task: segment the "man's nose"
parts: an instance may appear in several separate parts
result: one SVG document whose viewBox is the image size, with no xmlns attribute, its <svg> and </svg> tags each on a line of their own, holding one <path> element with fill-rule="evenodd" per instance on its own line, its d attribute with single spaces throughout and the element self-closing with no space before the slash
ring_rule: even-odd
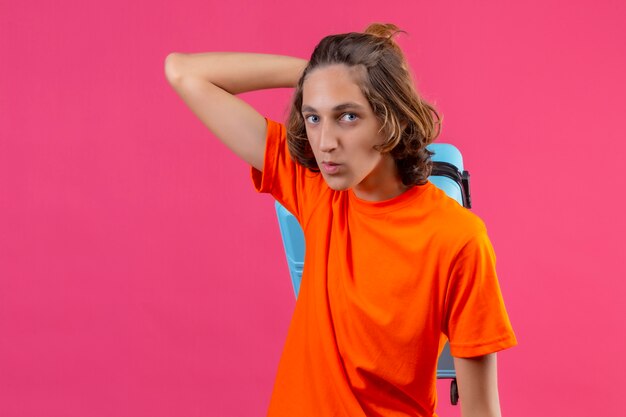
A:
<svg viewBox="0 0 626 417">
<path fill-rule="evenodd" d="M 332 126 L 328 123 L 323 123 L 322 128 L 320 133 L 319 144 L 319 150 L 323 152 L 329 152 L 333 150 L 337 147 L 337 136 L 335 131 Z"/>
</svg>

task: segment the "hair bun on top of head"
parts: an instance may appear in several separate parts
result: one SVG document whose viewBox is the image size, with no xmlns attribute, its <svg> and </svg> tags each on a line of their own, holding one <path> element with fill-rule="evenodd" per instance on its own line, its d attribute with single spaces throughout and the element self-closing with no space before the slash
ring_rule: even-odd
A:
<svg viewBox="0 0 626 417">
<path fill-rule="evenodd" d="M 366 27 L 363 33 L 374 36 L 378 38 L 386 40 L 392 47 L 392 48 L 404 58 L 402 50 L 394 38 L 398 33 L 407 33 L 400 29 L 395 25 L 390 23 L 372 23 Z"/>
<path fill-rule="evenodd" d="M 373 23 L 368 25 L 364 32 L 364 33 L 384 38 L 391 39 L 395 34 L 399 32 L 404 32 L 395 25 L 390 23 Z"/>
<path fill-rule="evenodd" d="M 401 51 L 399 45 L 395 42 L 394 37 L 399 33 L 407 33 L 400 29 L 395 25 L 390 23 L 371 23 L 364 31 L 364 33 L 380 38 L 387 40 L 399 51 Z"/>
</svg>

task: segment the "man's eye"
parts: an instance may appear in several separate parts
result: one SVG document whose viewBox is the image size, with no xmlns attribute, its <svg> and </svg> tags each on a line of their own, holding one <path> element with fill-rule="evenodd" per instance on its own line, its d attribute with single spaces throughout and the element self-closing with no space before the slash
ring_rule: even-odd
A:
<svg viewBox="0 0 626 417">
<path fill-rule="evenodd" d="M 342 120 L 349 121 L 353 121 L 357 120 L 358 116 L 356 114 L 350 113 L 346 113 L 342 116 Z"/>
<path fill-rule="evenodd" d="M 319 122 L 319 117 L 315 115 L 307 115 L 309 116 L 305 116 L 305 120 L 309 122 L 310 123 L 315 123 Z"/>
</svg>

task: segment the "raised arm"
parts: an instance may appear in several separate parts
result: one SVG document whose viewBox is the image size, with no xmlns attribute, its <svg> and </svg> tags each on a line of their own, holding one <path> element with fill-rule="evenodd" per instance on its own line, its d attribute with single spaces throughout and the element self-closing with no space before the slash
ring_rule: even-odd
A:
<svg viewBox="0 0 626 417">
<path fill-rule="evenodd" d="M 501 417 L 497 380 L 497 361 L 496 352 L 483 356 L 471 358 L 459 358 L 453 357 L 457 378 L 462 417 Z"/>
<path fill-rule="evenodd" d="M 306 60 L 285 56 L 265 54 L 225 52 L 209 52 L 193 54 L 170 53 L 165 60 L 165 72 L 168 82 L 202 123 L 212 132 L 230 149 L 245 161 L 259 170 L 262 170 L 265 144 L 266 124 L 264 118 L 253 108 L 235 95 L 243 92 L 262 89 L 285 87 L 294 87 L 306 65 Z"/>
</svg>

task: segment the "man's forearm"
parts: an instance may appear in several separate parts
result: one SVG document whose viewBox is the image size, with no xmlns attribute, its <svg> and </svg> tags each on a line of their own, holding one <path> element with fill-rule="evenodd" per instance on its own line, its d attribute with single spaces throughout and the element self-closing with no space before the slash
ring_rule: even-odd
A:
<svg viewBox="0 0 626 417">
<path fill-rule="evenodd" d="M 287 56 L 267 54 L 231 52 L 207 52 L 194 54 L 178 53 L 171 53 L 166 60 L 166 71 L 170 80 L 182 77 L 196 77 L 207 81 L 233 94 L 238 94 L 243 92 L 270 88 L 291 87 L 295 86 L 307 63 L 304 59 Z"/>
</svg>

